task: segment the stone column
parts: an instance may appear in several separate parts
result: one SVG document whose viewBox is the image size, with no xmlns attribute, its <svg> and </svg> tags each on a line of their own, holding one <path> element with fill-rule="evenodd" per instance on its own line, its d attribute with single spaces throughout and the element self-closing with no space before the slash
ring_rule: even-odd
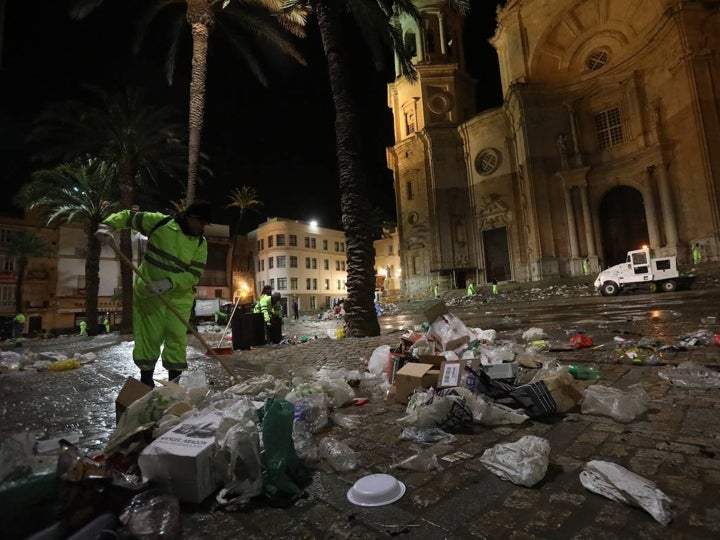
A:
<svg viewBox="0 0 720 540">
<path fill-rule="evenodd" d="M 587 251 L 588 258 L 597 256 L 597 252 L 594 237 L 594 233 L 592 223 L 592 216 L 591 214 L 586 184 L 579 186 L 581 199 L 586 241 L 588 253 Z"/>
<path fill-rule="evenodd" d="M 651 194 L 652 192 L 650 178 L 652 174 L 652 167 L 647 169 L 648 182 L 647 183 L 648 187 L 646 195 L 643 202 L 644 203 L 650 246 L 654 248 L 657 247 L 661 247 L 661 238 L 658 221 L 656 207 L 654 200 Z"/>
<path fill-rule="evenodd" d="M 564 192 L 566 214 L 571 252 L 571 257 L 574 258 L 578 257 L 578 242 L 575 218 L 571 195 L 571 188 L 565 187 Z"/>
<path fill-rule="evenodd" d="M 441 52 L 444 57 L 447 53 L 447 46 L 445 34 L 444 21 L 444 14 L 441 12 L 438 13 L 438 18 L 439 36 Z"/>
<path fill-rule="evenodd" d="M 678 245 L 678 238 L 677 225 L 669 185 L 669 181 L 666 166 L 662 162 L 659 166 L 654 168 L 657 173 L 660 201 L 663 214 L 663 221 L 666 239 L 666 245 L 670 247 L 674 247 Z"/>
</svg>

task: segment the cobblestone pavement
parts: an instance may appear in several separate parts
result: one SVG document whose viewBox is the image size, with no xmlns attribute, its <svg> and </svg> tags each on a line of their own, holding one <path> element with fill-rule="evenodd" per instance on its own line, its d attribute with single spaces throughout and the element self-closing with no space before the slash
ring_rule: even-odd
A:
<svg viewBox="0 0 720 540">
<path fill-rule="evenodd" d="M 614 335 L 634 339 L 642 335 L 671 343 L 701 327 L 717 333 L 720 329 L 709 317 L 717 316 L 720 295 L 711 279 L 688 292 L 609 299 L 587 297 L 588 308 L 580 308 L 582 294 L 554 294 L 551 289 L 519 292 L 501 299 L 447 299 L 449 306 L 468 326 L 497 329 L 498 338 L 516 342 L 527 327 L 543 326 L 554 341 L 567 340 L 568 329 L 582 327 L 602 347 L 546 354 L 565 364 L 594 362 L 602 368 L 599 381 L 577 381 L 578 389 L 597 383 L 622 389 L 639 382 L 650 396 L 649 410 L 637 421 L 621 424 L 608 417 L 581 414 L 579 409 L 514 426 L 486 427 L 473 425 L 456 435 L 451 450 L 467 456 L 455 462 L 439 460 L 441 468 L 423 472 L 390 466 L 414 454 L 418 442 L 401 440 L 397 419 L 405 415 L 405 406 L 386 400 L 381 386 L 360 386 L 355 395 L 369 398 L 368 404 L 337 409 L 337 413 L 351 417 L 352 429 L 332 425 L 315 436 L 315 442 L 327 435 L 346 442 L 358 454 L 358 466 L 349 472 L 336 472 L 324 461 L 313 463 L 313 477 L 304 497 L 288 508 L 274 508 L 260 501 L 236 512 L 217 509 L 212 496 L 201 505 L 182 505 L 183 539 L 347 538 L 352 539 L 398 537 L 410 539 L 640 538 L 706 539 L 720 537 L 720 402 L 717 385 L 706 389 L 673 385 L 657 374 L 688 360 L 716 370 L 720 367 L 720 347 L 709 345 L 664 353 L 660 362 L 653 365 L 615 364 L 611 348 Z M 95 350 L 97 362 L 72 371 L 53 373 L 20 372 L 0 374 L 0 439 L 22 430 L 37 431 L 43 438 L 71 431 L 82 433 L 78 446 L 91 452 L 102 448 L 114 426 L 114 399 L 127 376 L 136 374 L 130 358 L 130 336 L 109 335 L 82 341 L 78 338 L 27 342 L 30 350 Z M 427 302 L 407 305 L 383 321 L 383 335 L 371 338 L 326 339 L 321 333 L 334 323 L 287 322 L 285 332 L 320 337 L 301 344 L 269 345 L 223 356 L 235 374 L 242 379 L 266 372 L 284 380 L 325 368 L 363 371 L 374 349 L 381 345 L 399 345 L 401 324 L 421 324 Z M 664 527 L 644 511 L 589 492 L 580 483 L 579 474 L 586 462 L 595 459 L 616 463 L 653 482 L 673 501 L 674 521 Z M 525 434 L 546 438 L 551 444 L 550 466 L 544 479 L 531 488 L 516 485 L 489 472 L 479 459 L 485 450 L 499 443 L 515 441 Z M 407 493 L 394 504 L 374 508 L 355 506 L 345 496 L 357 478 L 377 472 L 391 473 L 407 485 Z M 204 369 L 215 388 L 226 388 L 231 382 L 228 373 L 193 340 L 189 353 L 192 369 Z M 553 319 L 570 302 L 567 314 Z M 631 308 L 642 299 L 642 309 Z"/>
</svg>

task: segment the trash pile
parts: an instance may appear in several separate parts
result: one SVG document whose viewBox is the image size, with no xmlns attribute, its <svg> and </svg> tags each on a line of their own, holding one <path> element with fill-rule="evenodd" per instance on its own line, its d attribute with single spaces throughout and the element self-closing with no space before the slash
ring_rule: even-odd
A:
<svg viewBox="0 0 720 540">
<path fill-rule="evenodd" d="M 66 533 L 85 527 L 124 528 L 138 538 L 180 537 L 180 504 L 201 504 L 211 499 L 215 509 L 238 510 L 252 504 L 293 505 L 311 479 L 311 469 L 321 463 L 339 473 L 357 469 L 360 454 L 328 428 L 334 425 L 349 432 L 366 427 L 367 416 L 351 411 L 371 401 L 403 404 L 404 412 L 397 420 L 399 439 L 412 441 L 410 456 L 396 456 L 386 469 L 442 470 L 442 464 L 472 457 L 453 449 L 454 433 L 471 426 L 518 426 L 549 415 L 566 413 L 580 406 L 581 414 L 606 416 L 620 423 L 634 422 L 647 412 L 649 397 L 640 384 L 621 390 L 599 384 L 603 374 L 597 365 L 563 365 L 543 352 L 597 348 L 590 337 L 578 329 L 570 331 L 567 344 L 551 344 L 542 328 L 527 328 L 519 342 L 501 341 L 493 329 L 468 328 L 440 302 L 425 313 L 427 322 L 416 328 L 406 328 L 397 347 L 381 346 L 372 351 L 365 370 L 307 368 L 285 381 L 266 374 L 221 390 L 211 388 L 203 371 L 185 371 L 176 383 L 164 382 L 153 389 L 130 377 L 116 399 L 117 425 L 102 451 L 88 456 L 75 446 L 72 434 L 49 441 L 36 441 L 23 433 L 0 444 L 0 502 L 13 516 L 28 499 L 18 495 L 30 492 L 54 507 L 55 524 Z M 648 481 L 613 463 L 590 461 L 579 476 L 584 487 L 600 495 L 645 509 L 665 526 L 672 520 L 671 500 Z M 548 440 L 525 435 L 514 442 L 488 447 L 479 460 L 491 473 L 521 486 L 531 487 L 544 480 L 551 450 Z M 406 486 L 388 475 L 359 480 L 348 493 L 349 501 L 365 507 L 392 503 L 403 496 Z M 720 375 L 689 362 L 659 370 L 659 376 L 680 387 L 720 387 Z M 610 354 L 634 364 L 641 354 L 643 363 L 654 363 L 662 356 L 662 344 L 623 339 Z M 48 369 L 72 359 L 64 358 L 3 353 L 0 363 L 8 369 Z M 715 339 L 705 332 L 688 337 L 695 347 Z M 60 486 L 73 497 L 56 497 Z M 92 353 L 71 360 L 91 362 Z"/>
<path fill-rule="evenodd" d="M 80 368 L 83 365 L 89 364 L 95 362 L 96 356 L 94 352 L 77 353 L 70 357 L 62 353 L 48 352 L 35 353 L 29 350 L 24 350 L 22 354 L 9 349 L 8 351 L 0 351 L 0 373 L 13 371 L 34 371 L 38 372 L 49 371 L 61 371 Z"/>
</svg>

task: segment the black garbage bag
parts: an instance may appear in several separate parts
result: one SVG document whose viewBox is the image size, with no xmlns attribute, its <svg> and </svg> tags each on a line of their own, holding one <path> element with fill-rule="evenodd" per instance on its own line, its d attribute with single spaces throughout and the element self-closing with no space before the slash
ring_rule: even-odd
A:
<svg viewBox="0 0 720 540">
<path fill-rule="evenodd" d="M 282 506 L 288 506 L 294 503 L 303 493 L 303 488 L 307 486 L 311 478 L 310 471 L 301 461 L 297 455 L 292 437 L 294 413 L 294 405 L 285 399 L 269 398 L 264 405 L 258 412 L 262 428 L 263 452 L 263 491 L 265 495 L 273 505 Z"/>
</svg>

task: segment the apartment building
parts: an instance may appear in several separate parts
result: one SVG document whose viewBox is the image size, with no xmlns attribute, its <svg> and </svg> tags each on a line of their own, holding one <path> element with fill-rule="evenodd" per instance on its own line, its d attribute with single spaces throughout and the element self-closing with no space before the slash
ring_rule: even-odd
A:
<svg viewBox="0 0 720 540">
<path fill-rule="evenodd" d="M 293 301 L 297 301 L 301 312 L 330 309 L 336 301 L 346 297 L 347 264 L 344 232 L 321 227 L 313 223 L 281 218 L 270 218 L 248 234 L 248 238 L 255 243 L 255 277 L 256 297 L 264 285 L 270 285 L 274 291 L 281 293 L 285 314 Z"/>
<path fill-rule="evenodd" d="M 18 266 L 17 257 L 8 251 L 7 237 L 10 231 L 23 231 L 41 236 L 49 249 L 48 258 L 30 258 L 22 282 L 22 297 L 27 320 L 26 333 L 39 332 L 43 329 L 66 332 L 77 328 L 79 321 L 85 318 L 85 266 L 87 238 L 83 226 L 76 224 L 65 224 L 49 228 L 37 213 L 26 211 L 23 216 L 0 215 L 0 317 L 14 317 Z M 206 229 L 205 234 L 208 244 L 208 256 L 207 267 L 196 289 L 198 298 L 217 298 L 232 299 L 236 290 L 245 287 L 246 275 L 231 279 L 229 226 L 211 223 Z M 100 262 L 100 279 L 98 309 L 100 318 L 108 315 L 112 328 L 117 327 L 122 321 L 120 261 L 110 247 L 103 247 Z M 145 251 L 146 238 L 138 234 L 132 234 L 133 264 L 139 264 Z"/>
</svg>

